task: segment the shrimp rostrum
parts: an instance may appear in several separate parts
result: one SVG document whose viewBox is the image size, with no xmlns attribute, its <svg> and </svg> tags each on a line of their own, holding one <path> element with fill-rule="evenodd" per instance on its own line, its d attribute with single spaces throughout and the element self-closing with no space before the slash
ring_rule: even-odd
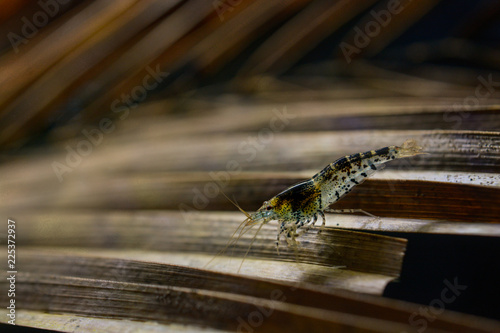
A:
<svg viewBox="0 0 500 333">
<path fill-rule="evenodd" d="M 287 189 L 268 200 L 253 214 L 246 214 L 247 218 L 244 222 L 240 231 L 259 224 L 263 225 L 275 219 L 279 223 L 276 244 L 277 250 L 281 234 L 286 237 L 288 245 L 296 245 L 297 230 L 301 228 L 305 230 L 315 225 L 320 216 L 322 220 L 322 229 L 326 221 L 324 212 L 355 212 L 361 210 L 330 210 L 328 207 L 339 200 L 376 171 L 382 169 L 384 164 L 395 159 L 410 157 L 422 153 L 422 148 L 418 146 L 414 140 L 407 140 L 400 146 L 391 146 L 343 157 L 328 165 L 310 179 L 297 184 Z"/>
</svg>

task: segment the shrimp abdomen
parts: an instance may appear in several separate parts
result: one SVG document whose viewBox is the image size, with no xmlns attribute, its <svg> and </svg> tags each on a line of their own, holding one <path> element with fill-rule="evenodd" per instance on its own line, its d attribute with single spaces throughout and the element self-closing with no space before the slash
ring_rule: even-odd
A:
<svg viewBox="0 0 500 333">
<path fill-rule="evenodd" d="M 396 159 L 413 156 L 417 154 L 422 154 L 421 149 L 414 140 L 407 140 L 401 147 L 395 146 L 391 146 L 343 157 L 327 166 L 321 171 L 315 175 L 312 179 L 320 189 L 324 208 L 335 202 L 352 190 L 353 187 L 360 184 L 377 170 L 381 170 L 386 162 Z"/>
</svg>

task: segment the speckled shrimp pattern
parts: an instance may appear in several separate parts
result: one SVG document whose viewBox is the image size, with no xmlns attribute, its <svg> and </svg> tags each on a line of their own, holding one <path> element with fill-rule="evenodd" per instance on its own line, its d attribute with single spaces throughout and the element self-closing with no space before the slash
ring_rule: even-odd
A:
<svg viewBox="0 0 500 333">
<path fill-rule="evenodd" d="M 279 223 L 276 245 L 278 247 L 280 236 L 284 234 L 289 245 L 296 245 L 297 229 L 314 226 L 320 215 L 322 219 L 322 229 L 325 224 L 325 211 L 332 204 L 339 200 L 376 171 L 382 169 L 385 163 L 395 159 L 413 156 L 422 153 L 421 149 L 414 140 L 407 140 L 400 146 L 391 146 L 343 157 L 325 167 L 310 179 L 290 187 L 264 203 L 260 209 L 249 217 L 247 225 L 264 224 L 276 219 Z"/>
</svg>

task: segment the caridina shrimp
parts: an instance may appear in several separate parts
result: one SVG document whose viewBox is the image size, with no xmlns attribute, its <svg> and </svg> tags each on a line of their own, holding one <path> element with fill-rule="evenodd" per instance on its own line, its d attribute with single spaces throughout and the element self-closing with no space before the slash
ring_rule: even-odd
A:
<svg viewBox="0 0 500 333">
<path fill-rule="evenodd" d="M 235 206 L 247 216 L 234 233 L 225 249 L 236 241 L 251 228 L 256 225 L 260 225 L 252 240 L 249 248 L 245 255 L 245 258 L 262 226 L 275 219 L 279 223 L 276 241 L 277 251 L 279 246 L 280 237 L 284 235 L 288 244 L 293 246 L 297 244 L 296 238 L 300 235 L 296 232 L 302 228 L 306 231 L 318 221 L 318 217 L 322 217 L 322 225 L 320 231 L 324 228 L 326 220 L 324 212 L 343 213 L 361 212 L 371 215 L 358 209 L 332 210 L 328 207 L 338 201 L 377 170 L 381 170 L 387 162 L 397 159 L 423 154 L 422 148 L 418 146 L 415 140 L 411 139 L 406 141 L 400 146 L 391 146 L 343 157 L 328 165 L 310 179 L 292 186 L 266 201 L 256 212 L 249 214 L 232 201 Z M 233 239 L 237 232 L 239 237 Z"/>
</svg>

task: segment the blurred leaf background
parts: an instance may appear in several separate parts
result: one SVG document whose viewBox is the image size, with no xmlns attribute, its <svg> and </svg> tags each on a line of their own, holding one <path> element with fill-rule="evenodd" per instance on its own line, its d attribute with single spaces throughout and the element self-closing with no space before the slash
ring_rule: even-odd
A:
<svg viewBox="0 0 500 333">
<path fill-rule="evenodd" d="M 497 1 L 254 1 L 234 0 L 230 1 L 38 1 L 2 1 L 2 37 L 0 67 L 0 122 L 2 130 L 0 140 L 3 150 L 20 148 L 28 144 L 73 138 L 83 126 L 93 125 L 104 117 L 116 117 L 123 114 L 114 111 L 125 102 L 129 104 L 169 100 L 169 105 L 149 111 L 161 114 L 181 113 L 201 95 L 222 103 L 225 95 L 231 94 L 255 100 L 300 99 L 330 88 L 340 94 L 346 89 L 362 98 L 367 87 L 383 92 L 386 88 L 384 80 L 411 76 L 411 83 L 389 88 L 400 96 L 461 96 L 465 85 L 476 83 L 478 74 L 498 71 L 498 19 L 500 7 Z M 137 87 L 141 87 L 149 69 L 169 74 L 145 96 Z M 150 110 L 140 110 L 143 115 Z"/>
<path fill-rule="evenodd" d="M 499 252 L 500 146 L 498 105 L 500 97 L 500 2 L 493 0 L 468 1 L 284 0 L 141 0 L 51 0 L 29 1 L 0 0 L 0 43 L 0 207 L 3 216 L 23 221 L 18 245 L 25 249 L 26 275 L 19 275 L 32 310 L 75 313 L 93 318 L 86 307 L 50 288 L 52 273 L 72 297 L 86 296 L 73 283 L 75 277 L 99 301 L 100 279 L 123 283 L 99 267 L 98 253 L 107 258 L 105 270 L 118 269 L 130 284 L 112 288 L 108 297 L 122 297 L 120 306 L 136 308 L 138 303 L 149 305 L 134 317 L 109 310 L 112 306 L 103 302 L 93 316 L 196 324 L 222 330 L 235 330 L 224 323 L 241 308 L 221 296 L 221 312 L 199 319 L 169 308 L 158 307 L 158 298 L 148 299 L 138 286 L 150 283 L 151 293 L 165 287 L 150 276 L 133 276 L 137 265 L 155 276 L 178 270 L 189 288 L 217 293 L 226 283 L 237 297 L 253 297 L 263 303 L 268 289 L 277 287 L 238 276 L 212 276 L 203 283 L 204 272 L 188 270 L 204 266 L 190 254 L 220 251 L 243 215 L 218 192 L 222 189 L 248 211 L 257 209 L 263 201 L 301 179 L 305 179 L 340 156 L 396 144 L 413 136 L 430 154 L 389 164 L 386 171 L 362 184 L 334 208 L 361 208 L 381 218 L 374 222 L 362 217 L 330 216 L 326 238 L 306 235 L 302 257 L 289 250 L 279 257 L 272 247 L 274 228 L 265 229 L 248 258 L 261 259 L 242 272 L 246 277 L 271 279 L 276 283 L 305 283 L 304 291 L 286 296 L 317 300 L 317 304 L 285 302 L 261 329 L 271 331 L 286 322 L 282 330 L 317 324 L 315 328 L 390 331 L 420 328 L 407 319 L 419 306 L 393 301 L 397 299 L 427 305 L 443 291 L 443 281 L 458 277 L 469 289 L 445 308 L 498 320 L 500 309 L 496 301 Z M 496 331 L 499 322 L 445 312 L 430 328 L 445 331 Z M 332 308 L 330 300 L 345 302 L 341 289 L 364 293 L 345 296 L 354 304 Z M 233 252 L 241 258 L 252 240 L 247 234 Z M 50 321 L 37 312 L 24 317 L 31 326 L 48 327 L 32 318 Z M 194 298 L 193 304 L 208 311 L 212 303 Z M 293 258 L 309 268 L 294 271 Z M 225 272 L 236 274 L 236 266 L 227 261 Z M 240 313 L 248 313 L 251 301 L 245 299 Z M 360 320 L 344 321 L 344 314 L 360 316 Z M 46 271 L 64 261 L 57 273 Z M 363 294 L 384 295 L 375 300 Z M 190 305 L 191 294 L 181 294 Z M 51 304 L 45 295 L 57 296 Z M 246 293 L 234 286 L 244 284 Z M 130 288 L 133 297 L 121 291 Z M 82 270 L 88 266 L 91 277 Z"/>
</svg>

